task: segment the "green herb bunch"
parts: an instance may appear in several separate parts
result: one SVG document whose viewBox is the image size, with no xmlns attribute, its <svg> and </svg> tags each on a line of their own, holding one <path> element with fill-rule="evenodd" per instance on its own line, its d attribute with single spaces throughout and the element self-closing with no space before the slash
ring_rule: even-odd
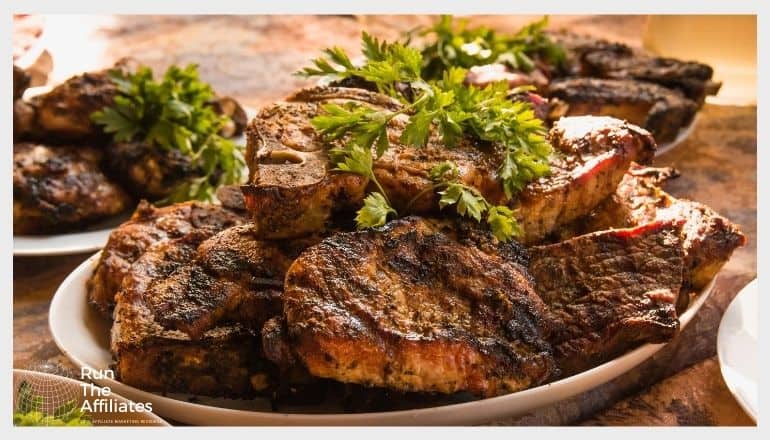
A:
<svg viewBox="0 0 770 440">
<path fill-rule="evenodd" d="M 104 131 L 111 134 L 116 142 L 141 141 L 163 150 L 177 150 L 190 158 L 193 166 L 200 174 L 179 184 L 163 202 L 170 203 L 192 199 L 203 200 L 213 200 L 217 186 L 240 183 L 245 164 L 242 147 L 218 134 L 229 118 L 217 114 L 209 103 L 215 98 L 212 88 L 200 79 L 195 64 L 182 68 L 173 65 L 167 70 L 160 81 L 156 81 L 150 68 L 141 66 L 134 74 L 115 69 L 108 74 L 119 90 L 112 106 L 93 113 L 91 119 L 102 126 Z"/>
<path fill-rule="evenodd" d="M 356 219 L 360 228 L 379 226 L 386 222 L 388 215 L 397 215 L 373 172 L 373 161 L 384 154 L 390 146 L 387 130 L 388 124 L 399 115 L 408 118 L 399 142 L 419 148 L 425 146 L 433 134 L 437 136 L 443 145 L 451 149 L 464 137 L 498 145 L 503 148 L 503 158 L 498 170 L 502 188 L 509 199 L 529 182 L 549 172 L 548 159 L 552 150 L 545 137 L 544 122 L 536 118 L 531 104 L 508 100 L 508 84 L 502 83 L 482 88 L 464 84 L 467 70 L 454 66 L 445 71 L 440 80 L 425 80 L 422 75 L 423 58 L 419 50 L 400 43 L 388 43 L 363 33 L 361 48 L 366 61 L 359 65 L 354 64 L 343 50 L 336 48 L 326 49 L 326 56 L 313 61 L 314 65 L 297 73 L 306 76 L 321 76 L 333 80 L 356 78 L 364 79 L 379 91 L 399 100 L 404 105 L 398 110 L 383 110 L 356 103 L 323 105 L 323 113 L 311 121 L 315 129 L 328 141 L 343 143 L 331 150 L 331 158 L 338 170 L 362 175 L 373 181 L 378 191 L 368 196 Z M 509 240 L 519 232 L 513 213 L 507 206 L 491 206 L 478 191 L 460 184 L 458 174 L 439 173 L 436 190 L 442 187 L 440 207 L 455 206 L 458 213 L 480 221 L 484 215 L 496 237 L 501 240 Z"/>
<path fill-rule="evenodd" d="M 70 400 L 58 407 L 54 409 L 53 414 L 45 414 L 43 411 L 43 397 L 38 395 L 33 395 L 32 387 L 28 382 L 22 381 L 19 387 L 17 400 L 18 404 L 13 414 L 13 422 L 14 426 L 92 426 L 90 416 L 78 408 L 75 400 Z"/>
<path fill-rule="evenodd" d="M 422 50 L 423 62 L 423 77 L 428 78 L 440 78 L 445 71 L 452 67 L 470 68 L 474 66 L 495 63 L 505 64 L 514 69 L 529 72 L 535 68 L 534 58 L 539 57 L 551 65 L 558 67 L 562 66 L 565 60 L 565 53 L 562 47 L 552 41 L 544 31 L 548 22 L 547 17 L 527 25 L 512 35 L 505 35 L 483 26 L 469 28 L 466 19 L 455 22 L 451 16 L 443 16 L 435 25 L 427 29 L 422 29 L 417 32 L 420 36 L 427 38 L 429 42 Z"/>
</svg>

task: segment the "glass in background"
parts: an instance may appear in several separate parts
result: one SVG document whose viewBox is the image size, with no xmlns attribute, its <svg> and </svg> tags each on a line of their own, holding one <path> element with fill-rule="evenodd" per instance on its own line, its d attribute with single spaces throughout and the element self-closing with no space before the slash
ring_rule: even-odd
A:
<svg viewBox="0 0 770 440">
<path fill-rule="evenodd" d="M 707 98 L 707 102 L 730 105 L 756 105 L 757 63 L 757 51 L 756 16 L 750 15 L 654 15 L 648 17 L 643 43 L 646 49 L 660 56 L 698 61 L 708 64 L 714 68 L 714 80 L 723 82 L 718 95 Z"/>
</svg>

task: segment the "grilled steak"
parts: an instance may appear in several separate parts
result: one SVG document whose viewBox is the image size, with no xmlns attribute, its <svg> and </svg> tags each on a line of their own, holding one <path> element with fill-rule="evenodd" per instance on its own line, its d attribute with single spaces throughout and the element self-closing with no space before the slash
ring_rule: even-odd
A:
<svg viewBox="0 0 770 440">
<path fill-rule="evenodd" d="M 634 79 L 656 83 L 666 87 L 680 90 L 685 96 L 699 104 L 704 102 L 705 96 L 716 94 L 722 84 L 712 81 L 713 69 L 709 66 L 701 63 L 658 57 L 633 49 L 625 45 L 567 33 L 556 33 L 555 39 L 566 48 L 572 65 L 571 70 L 573 74 L 590 77 L 618 79 Z"/>
<path fill-rule="evenodd" d="M 685 280 L 687 287 L 695 291 L 700 291 L 710 281 L 729 258 L 736 248 L 745 244 L 746 238 L 741 232 L 739 227 L 701 203 L 673 197 L 662 190 L 659 184 L 676 174 L 675 170 L 668 168 L 651 168 L 634 164 L 624 178 L 613 196 L 605 201 L 590 215 L 563 229 L 560 238 L 564 239 L 572 235 L 615 228 L 631 227 L 657 221 L 683 221 L 682 234 L 682 244 L 685 257 Z"/>
<path fill-rule="evenodd" d="M 427 190 L 433 185 L 427 174 L 432 166 L 447 159 L 459 165 L 462 182 L 477 188 L 491 204 L 507 203 L 517 209 L 526 242 L 534 242 L 560 225 L 586 214 L 614 190 L 632 160 L 643 161 L 650 159 L 655 146 L 649 133 L 630 124 L 611 118 L 578 117 L 562 119 L 556 123 L 549 136 L 557 151 L 552 160 L 552 174 L 529 184 L 515 200 L 507 202 L 497 177 L 501 151 L 493 145 L 475 147 L 469 139 L 450 149 L 442 146 L 434 134 L 425 147 L 418 149 L 399 144 L 397 140 L 406 120 L 394 117 L 389 127 L 391 147 L 374 165 L 374 172 L 395 208 L 402 214 L 438 214 L 438 195 Z M 355 210 L 361 206 L 369 184 L 362 176 L 332 171 L 327 152 L 328 148 L 310 125 L 310 120 L 320 113 L 322 104 L 327 101 L 355 101 L 377 107 L 398 108 L 399 104 L 387 97 L 359 89 L 318 88 L 300 91 L 285 103 L 277 103 L 262 110 L 249 125 L 247 159 L 250 170 L 250 183 L 243 187 L 247 208 L 251 211 L 260 236 L 268 238 L 287 238 L 323 230 L 337 213 Z"/>
<path fill-rule="evenodd" d="M 106 165 L 110 173 L 137 197 L 152 200 L 158 200 L 170 195 L 177 185 L 186 180 L 199 176 L 201 172 L 193 167 L 190 157 L 176 149 L 165 150 L 145 143 L 136 141 L 130 142 L 112 143 L 106 147 L 107 155 Z"/>
<path fill-rule="evenodd" d="M 555 80 L 549 86 L 548 95 L 558 101 L 552 114 L 554 120 L 562 116 L 587 115 L 603 115 L 616 117 L 643 127 L 651 132 L 657 142 L 668 142 L 675 138 L 680 128 L 690 124 L 697 109 L 696 103 L 685 97 L 678 91 L 652 83 L 634 80 L 622 80 L 587 78 Z"/>
<path fill-rule="evenodd" d="M 109 74 L 109 70 L 119 70 L 125 72 L 134 72 L 141 66 L 135 59 L 123 58 L 110 68 L 74 76 L 53 88 L 50 92 L 31 99 L 31 105 L 36 109 L 36 133 L 30 133 L 35 139 L 56 142 L 61 140 L 98 142 L 106 144 L 112 137 L 103 132 L 102 128 L 91 120 L 91 113 L 113 105 L 118 89 Z M 231 97 L 216 97 L 208 103 L 219 114 L 226 116 L 231 119 L 219 133 L 226 137 L 236 136 L 242 133 L 245 127 L 246 117 L 244 109 Z"/>
<path fill-rule="evenodd" d="M 269 318 L 281 312 L 280 298 L 285 271 L 300 252 L 318 240 L 312 239 L 276 242 L 257 241 L 249 224 L 226 229 L 214 235 L 203 229 L 192 232 L 180 238 L 159 242 L 149 248 L 131 267 L 116 298 L 115 317 L 112 333 L 112 348 L 116 363 L 115 370 L 125 383 L 148 390 L 182 392 L 208 395 L 245 396 L 268 386 L 265 375 L 268 364 L 263 362 L 259 340 L 261 328 Z"/>
<path fill-rule="evenodd" d="M 308 249 L 293 263 L 286 275 L 284 297 L 284 311 L 289 339 L 296 354 L 312 375 L 350 383 L 394 388 L 398 390 L 448 393 L 467 391 L 484 397 L 523 389 L 547 381 L 556 371 L 546 338 L 550 329 L 544 305 L 532 288 L 523 267 L 493 252 L 483 252 L 477 244 L 457 235 L 456 230 L 414 216 L 394 221 L 376 230 L 337 234 Z"/>
<path fill-rule="evenodd" d="M 679 238 L 680 224 L 672 222 L 655 222 L 635 228 L 599 232 L 581 236 L 556 244 L 530 248 L 529 272 L 534 280 L 538 292 L 556 321 L 554 333 L 550 339 L 558 365 L 564 375 L 570 375 L 592 367 L 615 357 L 636 345 L 646 342 L 666 342 L 677 332 L 679 325 L 675 307 L 682 284 L 683 260 L 684 256 Z"/>
<path fill-rule="evenodd" d="M 156 283 L 173 274 L 176 269 L 183 267 L 194 257 L 198 246 L 208 235 L 199 231 L 177 239 L 158 243 L 140 257 L 126 275 L 125 287 L 116 297 L 115 319 L 111 334 L 111 348 L 115 361 L 114 370 L 122 382 L 149 391 L 174 392 L 185 392 L 203 395 L 237 397 L 255 394 L 250 378 L 262 371 L 259 355 L 259 342 L 256 331 L 239 324 L 218 326 L 207 331 L 197 340 L 174 328 L 167 328 L 157 319 L 147 294 Z M 193 299 L 177 297 L 179 310 L 196 305 Z"/>
<path fill-rule="evenodd" d="M 89 146 L 50 146 L 33 143 L 16 143 L 13 148 L 13 202 L 14 234 L 41 234 L 67 231 L 92 224 L 98 221 L 126 211 L 132 201 L 121 188 L 109 180 L 101 171 L 98 166 L 102 156 L 100 150 Z"/>
<path fill-rule="evenodd" d="M 38 135 L 46 139 L 66 139 L 72 141 L 86 140 L 91 141 L 104 141 L 107 137 L 98 125 L 91 120 L 90 114 L 112 104 L 117 92 L 116 86 L 105 72 L 92 72 L 72 77 L 54 88 L 49 92 L 34 99 L 33 103 L 37 110 L 37 125 L 42 132 Z"/>
<path fill-rule="evenodd" d="M 211 204 L 195 202 L 187 202 L 159 208 L 143 201 L 139 205 L 131 218 L 112 232 L 92 276 L 87 283 L 88 297 L 89 303 L 106 316 L 111 316 L 114 303 L 114 298 L 120 287 L 124 277 L 131 271 L 131 266 L 152 245 L 159 242 L 176 238 L 195 232 L 201 234 L 205 232 L 211 235 L 231 226 L 244 222 L 246 218 L 237 211 Z"/>
</svg>

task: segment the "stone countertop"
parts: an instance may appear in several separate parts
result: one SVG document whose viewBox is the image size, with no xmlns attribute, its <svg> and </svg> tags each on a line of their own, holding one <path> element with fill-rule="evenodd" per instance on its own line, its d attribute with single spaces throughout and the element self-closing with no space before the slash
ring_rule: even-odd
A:
<svg viewBox="0 0 770 440">
<path fill-rule="evenodd" d="M 683 175 L 666 186 L 673 195 L 701 201 L 742 226 L 749 245 L 737 250 L 718 276 L 713 293 L 683 332 L 654 356 L 631 371 L 595 389 L 519 418 L 495 421 L 495 425 L 753 425 L 724 386 L 715 357 L 717 328 L 722 314 L 734 296 L 756 276 L 756 108 L 706 105 L 701 111 L 693 131 L 685 141 L 656 160 L 656 165 L 676 166 Z M 69 48 L 56 46 L 56 33 L 74 29 L 60 23 L 50 29 L 48 49 L 54 60 L 53 78 L 65 78 L 81 69 L 104 67 L 123 56 L 132 56 L 160 71 L 171 63 L 199 63 L 202 76 L 220 93 L 233 96 L 246 105 L 255 108 L 282 97 L 307 82 L 291 75 L 327 46 L 337 45 L 355 52 L 362 28 L 380 37 L 392 38 L 415 25 L 429 23 L 432 17 L 390 16 L 286 16 L 102 16 L 84 18 L 78 34 L 84 41 L 75 61 L 57 62 L 72 56 L 72 38 L 66 40 Z M 14 295 L 13 302 L 14 368 L 27 368 L 51 363 L 69 369 L 75 368 L 54 344 L 48 326 L 48 307 L 56 287 L 87 255 L 14 259 Z M 551 18 L 552 27 L 565 27 L 638 46 L 645 19 L 639 16 L 555 16 Z M 515 29 L 534 17 L 473 17 L 474 22 L 487 24 L 503 31 Z"/>
</svg>

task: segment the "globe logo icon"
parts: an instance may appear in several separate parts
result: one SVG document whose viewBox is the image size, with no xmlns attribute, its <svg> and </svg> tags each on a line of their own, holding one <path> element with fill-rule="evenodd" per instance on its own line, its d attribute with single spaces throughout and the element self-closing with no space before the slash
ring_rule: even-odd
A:
<svg viewBox="0 0 770 440">
<path fill-rule="evenodd" d="M 29 374 L 25 374 L 21 380 L 16 384 L 16 397 L 14 403 L 14 425 L 21 426 L 81 426 L 90 424 L 88 415 L 81 411 L 79 405 L 80 388 L 56 376 L 70 377 L 67 371 L 59 367 L 48 365 L 33 368 Z M 34 374 L 36 372 L 45 374 Z"/>
</svg>

